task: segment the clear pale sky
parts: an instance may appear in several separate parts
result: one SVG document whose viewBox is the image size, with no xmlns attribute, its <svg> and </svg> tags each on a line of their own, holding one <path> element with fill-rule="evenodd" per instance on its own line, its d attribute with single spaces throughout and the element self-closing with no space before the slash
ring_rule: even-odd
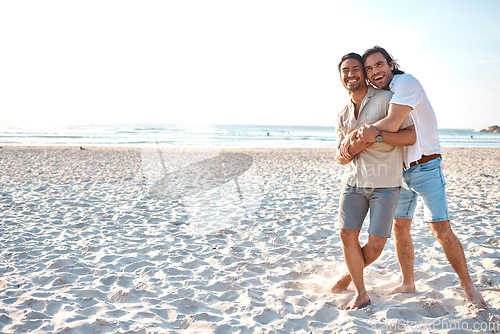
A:
<svg viewBox="0 0 500 334">
<path fill-rule="evenodd" d="M 399 62 L 403 70 L 414 75 L 423 85 L 436 112 L 440 128 L 481 128 L 500 123 L 500 4 L 499 0 L 451 1 L 333 1 L 253 0 L 105 1 L 71 1 L 29 1 L 18 0 L 0 2 L 0 122 L 28 120 L 37 123 L 120 123 L 125 122 L 158 123 L 335 125 L 335 115 L 348 99 L 347 94 L 340 82 L 337 66 L 342 55 L 352 51 L 360 53 L 377 44 L 387 49 Z"/>
</svg>

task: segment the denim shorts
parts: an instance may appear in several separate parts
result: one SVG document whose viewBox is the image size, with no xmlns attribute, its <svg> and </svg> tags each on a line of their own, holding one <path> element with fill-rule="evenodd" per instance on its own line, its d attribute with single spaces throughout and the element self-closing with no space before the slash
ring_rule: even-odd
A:
<svg viewBox="0 0 500 334">
<path fill-rule="evenodd" d="M 427 222 L 436 222 L 449 220 L 448 205 L 446 196 L 444 176 L 442 170 L 442 158 L 440 157 L 426 163 L 412 166 L 403 170 L 403 184 L 394 218 L 408 218 L 413 219 L 417 203 L 417 198 L 420 197 L 423 202 L 424 208 L 424 220 Z"/>
<path fill-rule="evenodd" d="M 369 209 L 370 212 L 370 223 L 368 233 L 374 235 L 387 238 L 391 237 L 392 224 L 400 189 L 399 187 L 389 188 L 361 188 L 345 185 L 343 189 L 340 197 L 338 221 L 338 228 L 345 229 L 361 230 L 362 225 Z"/>
</svg>

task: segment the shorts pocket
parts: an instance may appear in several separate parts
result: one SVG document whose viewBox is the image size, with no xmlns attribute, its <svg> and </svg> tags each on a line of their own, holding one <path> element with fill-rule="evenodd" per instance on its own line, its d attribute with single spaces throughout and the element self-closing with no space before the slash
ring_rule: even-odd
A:
<svg viewBox="0 0 500 334">
<path fill-rule="evenodd" d="M 425 172 L 436 170 L 440 169 L 441 165 L 441 161 L 439 159 L 435 159 L 426 163 L 419 165 L 420 169 L 421 170 Z"/>
</svg>

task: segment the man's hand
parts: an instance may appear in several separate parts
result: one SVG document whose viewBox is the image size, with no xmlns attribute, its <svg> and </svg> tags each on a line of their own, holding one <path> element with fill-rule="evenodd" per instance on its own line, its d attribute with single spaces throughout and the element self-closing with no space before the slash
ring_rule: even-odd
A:
<svg viewBox="0 0 500 334">
<path fill-rule="evenodd" d="M 351 153 L 353 153 L 355 155 L 363 151 L 368 148 L 375 143 L 373 142 L 365 142 L 358 138 L 359 136 L 359 131 L 358 129 L 358 134 L 355 136 L 353 138 L 351 142 Z"/>
<path fill-rule="evenodd" d="M 375 126 L 368 124 L 357 130 L 358 133 L 357 138 L 363 142 L 366 143 L 374 143 L 375 141 L 375 137 L 378 135 L 379 131 Z"/>
<path fill-rule="evenodd" d="M 344 139 L 341 144 L 339 148 L 340 150 L 340 154 L 343 158 L 351 160 L 354 156 L 369 147 L 374 143 L 372 142 L 364 142 L 358 138 L 360 135 L 360 130 L 358 129 L 349 133 Z"/>
<path fill-rule="evenodd" d="M 354 141 L 356 138 L 357 134 L 357 130 L 355 129 L 350 132 L 343 140 L 339 148 L 340 152 L 340 155 L 344 158 L 350 160 L 354 157 L 355 154 L 351 154 L 349 151 L 350 146 L 353 145 Z"/>
</svg>

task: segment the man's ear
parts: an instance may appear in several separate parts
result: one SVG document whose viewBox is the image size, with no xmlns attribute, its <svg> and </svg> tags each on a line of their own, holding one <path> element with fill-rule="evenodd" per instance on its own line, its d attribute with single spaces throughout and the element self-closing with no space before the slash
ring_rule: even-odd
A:
<svg viewBox="0 0 500 334">
<path fill-rule="evenodd" d="M 394 63 L 391 61 L 389 65 L 390 65 L 390 70 L 393 71 L 394 69 Z"/>
</svg>

